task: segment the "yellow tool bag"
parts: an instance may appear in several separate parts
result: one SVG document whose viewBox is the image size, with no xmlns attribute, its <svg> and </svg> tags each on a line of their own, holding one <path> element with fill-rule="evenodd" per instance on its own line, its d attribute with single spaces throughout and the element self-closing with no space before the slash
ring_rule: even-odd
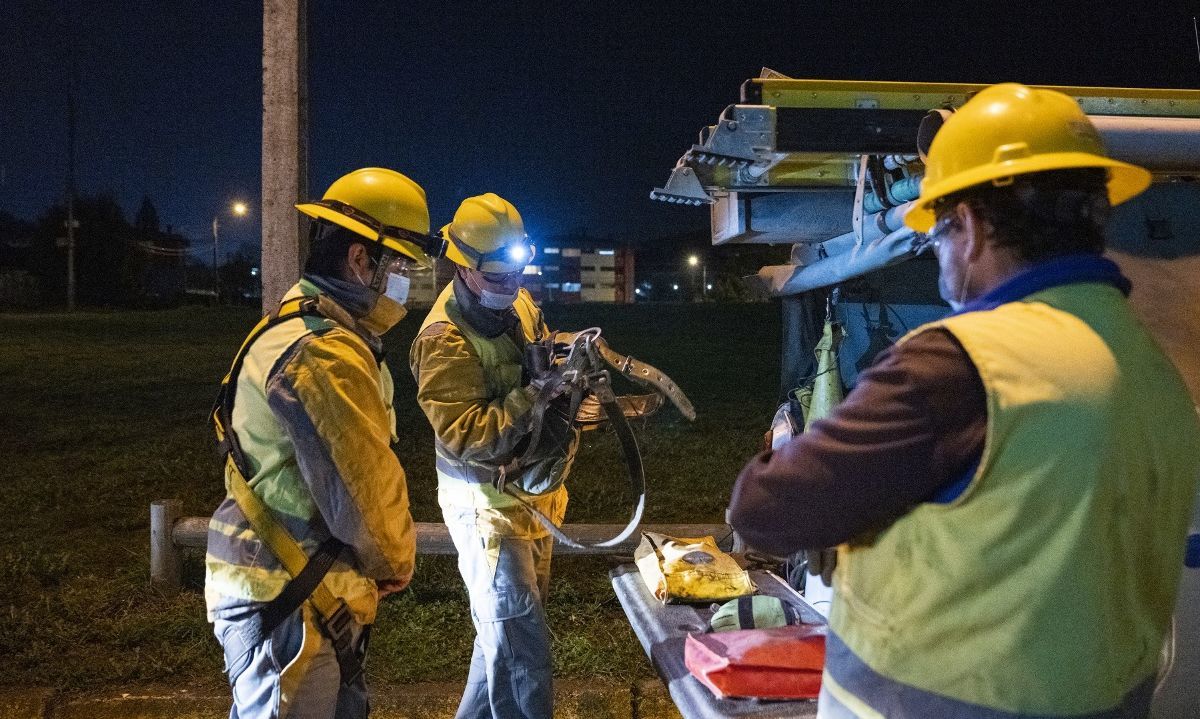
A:
<svg viewBox="0 0 1200 719">
<path fill-rule="evenodd" d="M 643 531 L 641 543 L 635 553 L 635 560 L 642 578 L 650 592 L 663 603 L 706 603 L 724 601 L 755 593 L 756 589 L 748 574 L 731 556 L 720 550 L 712 537 L 692 538 L 679 538 Z"/>
</svg>

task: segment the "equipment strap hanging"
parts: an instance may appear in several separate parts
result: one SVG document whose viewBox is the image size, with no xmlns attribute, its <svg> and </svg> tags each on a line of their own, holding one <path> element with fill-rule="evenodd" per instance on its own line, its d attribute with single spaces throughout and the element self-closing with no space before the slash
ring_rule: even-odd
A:
<svg viewBox="0 0 1200 719">
<path fill-rule="evenodd" d="M 607 540 L 590 544 L 584 544 L 566 534 L 558 525 L 514 490 L 506 481 L 509 466 L 501 468 L 496 487 L 515 499 L 528 510 L 539 523 L 560 543 L 578 549 L 590 547 L 611 547 L 619 545 L 635 531 L 640 523 L 645 507 L 646 487 L 643 463 L 637 441 L 625 415 L 611 388 L 611 381 L 606 370 L 601 370 L 588 378 L 586 386 L 599 401 L 619 440 L 627 469 L 631 492 L 637 496 L 636 503 L 628 522 L 617 535 Z M 519 457 L 510 467 L 520 467 Z M 572 406 L 574 410 L 579 404 L 573 397 Z"/>
<path fill-rule="evenodd" d="M 523 469 L 523 457 L 518 457 L 501 469 L 495 483 L 496 488 L 514 498 L 560 543 L 578 549 L 590 547 L 614 547 L 626 540 L 638 527 L 645 509 L 646 484 L 642 459 L 636 438 L 627 418 L 626 411 L 613 391 L 610 373 L 603 364 L 636 382 L 651 387 L 671 401 L 688 420 L 695 419 L 695 410 L 688 399 L 671 379 L 652 366 L 611 350 L 600 336 L 598 327 L 575 334 L 564 346 L 570 348 L 559 376 L 542 388 L 534 402 L 528 453 L 539 446 L 549 403 L 565 391 L 570 393 L 569 417 L 572 427 L 579 426 L 579 408 L 584 398 L 589 395 L 597 402 L 619 441 L 627 470 L 631 493 L 637 497 L 630 519 L 617 535 L 604 541 L 586 545 L 568 535 L 557 525 L 510 486 L 508 476 Z M 551 347 L 556 346 L 553 335 L 548 341 Z"/>
</svg>

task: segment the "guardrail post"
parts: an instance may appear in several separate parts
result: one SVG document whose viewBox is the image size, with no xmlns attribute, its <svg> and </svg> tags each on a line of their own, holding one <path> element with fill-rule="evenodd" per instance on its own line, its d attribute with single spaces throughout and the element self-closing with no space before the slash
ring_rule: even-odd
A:
<svg viewBox="0 0 1200 719">
<path fill-rule="evenodd" d="M 173 540 L 173 529 L 182 512 L 182 503 L 177 500 L 160 500 L 150 503 L 151 526 L 150 542 L 151 546 L 150 569 L 151 586 L 169 595 L 177 594 L 181 585 L 180 553 Z"/>
</svg>

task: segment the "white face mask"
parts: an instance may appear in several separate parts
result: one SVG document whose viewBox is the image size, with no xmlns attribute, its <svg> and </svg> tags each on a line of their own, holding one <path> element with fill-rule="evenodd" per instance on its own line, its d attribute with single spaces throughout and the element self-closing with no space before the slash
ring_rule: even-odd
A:
<svg viewBox="0 0 1200 719">
<path fill-rule="evenodd" d="M 385 286 L 381 294 L 401 305 L 405 304 L 408 298 L 411 282 L 407 275 L 396 273 L 388 273 L 386 277 Z M 352 267 L 351 269 L 359 283 L 370 289 L 370 284 L 362 278 L 357 269 Z"/>
<path fill-rule="evenodd" d="M 519 289 L 509 293 L 497 293 L 484 288 L 480 290 L 479 300 L 481 305 L 486 308 L 494 310 L 502 310 L 512 306 L 519 293 Z"/>
<path fill-rule="evenodd" d="M 389 298 L 399 304 L 404 305 L 408 299 L 411 283 L 410 278 L 405 275 L 393 273 L 388 273 L 387 280 L 383 295 Z"/>
<path fill-rule="evenodd" d="M 377 335 L 382 335 L 407 315 L 407 310 L 404 305 L 408 298 L 411 282 L 406 275 L 388 272 L 384 290 L 378 297 L 374 306 L 365 316 L 359 319 L 359 326 Z M 354 275 L 364 287 L 371 287 L 361 276 L 356 269 L 352 268 Z"/>
<path fill-rule="evenodd" d="M 512 306 L 518 296 L 520 288 L 520 277 L 515 273 L 510 275 L 502 282 L 487 281 L 480 272 L 470 270 L 462 270 L 461 274 L 466 283 L 479 299 L 480 305 L 491 310 L 503 310 Z M 496 290 L 488 288 L 495 286 Z"/>
</svg>

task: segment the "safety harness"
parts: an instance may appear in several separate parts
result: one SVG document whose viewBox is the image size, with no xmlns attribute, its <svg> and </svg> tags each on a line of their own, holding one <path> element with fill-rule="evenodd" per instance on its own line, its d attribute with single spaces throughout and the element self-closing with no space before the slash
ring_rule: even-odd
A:
<svg viewBox="0 0 1200 719">
<path fill-rule="evenodd" d="M 525 451 L 500 468 L 494 483 L 496 489 L 515 498 L 561 543 L 575 548 L 616 546 L 629 537 L 639 525 L 644 510 L 646 490 L 644 469 L 639 447 L 628 418 L 648 416 L 660 407 L 665 395 L 689 421 L 695 419 L 695 409 L 678 386 L 663 373 L 650 365 L 611 350 L 601 336 L 599 327 L 576 333 L 553 333 L 544 340 L 526 345 L 526 363 L 533 379 L 543 383 L 531 410 L 531 430 Z M 569 395 L 569 409 L 566 417 L 571 427 L 587 429 L 609 422 L 620 444 L 627 469 L 631 492 L 637 499 L 629 521 L 616 536 L 600 542 L 584 544 L 566 534 L 548 517 L 510 487 L 507 479 L 533 462 L 546 423 L 554 409 L 551 403 L 564 394 Z M 611 374 L 605 365 L 637 383 L 654 389 L 656 394 L 617 397 L 613 391 Z"/>
<path fill-rule="evenodd" d="M 336 559 L 347 546 L 335 537 L 325 540 L 310 558 L 299 543 L 275 517 L 272 511 L 252 489 L 245 478 L 253 474 L 232 427 L 232 415 L 238 376 L 252 343 L 269 329 L 289 320 L 302 317 L 330 318 L 331 312 L 322 310 L 321 296 L 298 298 L 284 302 L 259 322 L 243 343 L 222 383 L 211 414 L 218 441 L 218 450 L 225 464 L 226 487 L 254 531 L 292 577 L 281 593 L 245 620 L 242 632 L 249 651 L 264 641 L 277 626 L 308 600 L 317 613 L 317 622 L 331 642 L 337 659 L 343 685 L 352 685 L 361 677 L 363 670 L 362 652 L 354 646 L 352 630 L 354 623 L 346 603 L 335 596 L 323 580 Z"/>
</svg>

